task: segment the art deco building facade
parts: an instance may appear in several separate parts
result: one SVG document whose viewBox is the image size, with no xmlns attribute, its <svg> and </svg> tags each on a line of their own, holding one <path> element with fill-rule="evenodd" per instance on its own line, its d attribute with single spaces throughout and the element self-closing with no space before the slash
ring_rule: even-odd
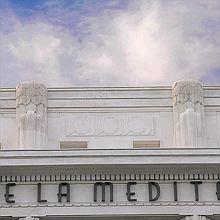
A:
<svg viewBox="0 0 220 220">
<path fill-rule="evenodd" d="M 187 80 L 179 80 L 173 86 L 145 87 L 97 87 L 49 88 L 41 82 L 33 81 L 22 82 L 15 89 L 1 88 L 0 94 L 0 219 L 39 220 L 100 219 L 109 220 L 220 220 L 220 86 L 202 86 L 199 82 Z"/>
</svg>

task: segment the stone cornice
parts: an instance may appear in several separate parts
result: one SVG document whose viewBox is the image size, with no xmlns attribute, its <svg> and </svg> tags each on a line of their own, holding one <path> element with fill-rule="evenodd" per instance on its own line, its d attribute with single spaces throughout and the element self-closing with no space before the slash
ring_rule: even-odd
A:
<svg viewBox="0 0 220 220">
<path fill-rule="evenodd" d="M 37 171 L 39 173 L 51 173 L 51 166 L 56 166 L 56 169 L 52 170 L 53 173 L 60 172 L 60 173 L 64 170 L 67 172 L 72 171 L 80 173 L 82 172 L 99 172 L 101 173 L 120 172 L 124 173 L 129 172 L 138 172 L 136 173 L 145 172 L 165 172 L 167 169 L 171 172 L 179 173 L 180 172 L 189 171 L 202 173 L 206 171 L 209 172 L 219 172 L 220 166 L 220 148 L 210 149 L 203 149 L 175 149 L 133 150 L 129 149 L 113 150 L 95 150 L 89 149 L 85 150 L 63 151 L 0 151 L 0 160 L 1 174 L 9 172 L 12 174 L 18 171 L 21 173 L 33 173 Z"/>
</svg>

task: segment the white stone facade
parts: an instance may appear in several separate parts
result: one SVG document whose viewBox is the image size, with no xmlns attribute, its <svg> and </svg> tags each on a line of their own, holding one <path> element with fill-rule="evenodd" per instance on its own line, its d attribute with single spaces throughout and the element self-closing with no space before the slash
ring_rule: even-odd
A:
<svg viewBox="0 0 220 220">
<path fill-rule="evenodd" d="M 137 140 L 159 140 L 161 148 L 191 147 L 192 148 L 211 148 L 220 147 L 220 134 L 219 130 L 220 118 L 220 89 L 218 86 L 214 87 L 202 87 L 199 83 L 192 81 L 179 81 L 174 84 L 172 92 L 171 87 L 109 88 L 47 88 L 44 84 L 37 82 L 24 82 L 17 86 L 17 90 L 13 89 L 1 89 L 0 95 L 1 113 L 1 122 L 0 139 L 1 145 L 3 150 L 24 149 L 42 149 L 55 150 L 59 149 L 60 141 L 71 140 L 79 141 L 84 140 L 88 142 L 88 149 L 106 148 L 110 149 L 117 148 L 127 149 L 132 148 L 133 141 Z M 26 147 L 23 142 L 26 135 L 28 138 Z M 16 140 L 15 133 L 18 137 Z"/>
<path fill-rule="evenodd" d="M 115 219 L 180 220 L 220 220 L 220 86 L 203 86 L 199 82 L 187 80 L 176 81 L 173 86 L 143 87 L 95 87 L 49 88 L 41 82 L 31 81 L 20 83 L 16 89 L 0 88 L 0 141 L 1 145 L 0 158 L 0 219 L 59 219 Z M 107 197 L 105 202 L 93 200 L 94 183 L 112 183 L 114 187 L 113 202 Z M 62 193 L 70 195 L 69 201 L 64 194 L 59 202 L 59 187 L 60 183 L 66 183 L 61 187 Z M 131 193 L 135 192 L 130 201 L 127 194 L 129 186 Z M 156 197 L 158 193 L 158 197 L 154 202 L 149 198 Z M 131 187 L 129 182 L 135 182 Z M 147 190 L 153 190 L 152 195 Z M 160 194 L 157 188 L 158 183 Z"/>
</svg>

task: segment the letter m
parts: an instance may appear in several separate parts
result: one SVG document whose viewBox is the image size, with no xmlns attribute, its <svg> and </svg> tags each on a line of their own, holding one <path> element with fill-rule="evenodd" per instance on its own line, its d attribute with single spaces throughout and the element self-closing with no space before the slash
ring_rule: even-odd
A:
<svg viewBox="0 0 220 220">
<path fill-rule="evenodd" d="M 110 200 L 110 202 L 113 202 L 113 184 L 110 182 L 96 182 L 94 185 L 94 202 L 97 202 L 98 187 L 101 187 L 102 191 L 102 202 L 106 202 L 105 201 L 106 187 L 109 186 Z"/>
</svg>

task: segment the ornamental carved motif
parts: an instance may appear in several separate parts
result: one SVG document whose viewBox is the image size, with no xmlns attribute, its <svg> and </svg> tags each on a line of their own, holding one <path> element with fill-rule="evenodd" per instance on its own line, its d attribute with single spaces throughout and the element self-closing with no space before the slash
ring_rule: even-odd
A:
<svg viewBox="0 0 220 220">
<path fill-rule="evenodd" d="M 116 114 L 112 113 L 107 115 L 103 114 L 85 115 L 78 114 L 73 117 L 67 117 L 65 120 L 65 137 L 84 136 L 144 136 L 154 136 L 154 117 L 148 116 L 145 114 L 135 114 L 137 115 L 131 114 L 124 115 Z"/>
<path fill-rule="evenodd" d="M 20 105 L 25 105 L 25 106 L 31 103 L 37 106 L 37 105 L 42 104 L 45 106 L 47 106 L 47 90 L 46 86 L 42 83 L 38 81 L 27 81 L 23 82 L 16 87 L 16 107 L 18 107 Z"/>
<path fill-rule="evenodd" d="M 187 102 L 192 102 L 193 104 L 198 103 L 202 104 L 203 106 L 203 90 L 202 86 L 199 82 L 191 80 L 178 80 L 173 86 L 172 91 L 173 101 L 173 105 L 177 105 L 179 103 L 183 104 Z"/>
</svg>

